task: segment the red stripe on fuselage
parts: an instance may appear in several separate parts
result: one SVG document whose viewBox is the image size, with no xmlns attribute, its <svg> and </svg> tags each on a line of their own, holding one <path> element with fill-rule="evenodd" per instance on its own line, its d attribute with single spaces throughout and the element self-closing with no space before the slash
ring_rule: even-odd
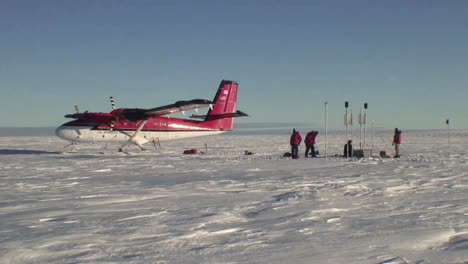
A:
<svg viewBox="0 0 468 264">
<path fill-rule="evenodd" d="M 214 127 L 211 122 L 197 121 L 177 118 L 161 117 L 147 119 L 147 122 L 142 131 L 216 131 L 221 130 Z M 117 120 L 108 116 L 104 118 L 98 118 L 91 112 L 87 117 L 69 122 L 64 124 L 64 126 L 89 126 L 94 127 L 99 130 L 107 130 L 111 129 L 111 122 L 115 121 L 113 128 L 115 130 L 136 130 L 143 121 L 131 122 L 126 119 L 119 118 Z M 98 117 L 102 117 L 99 113 Z"/>
</svg>

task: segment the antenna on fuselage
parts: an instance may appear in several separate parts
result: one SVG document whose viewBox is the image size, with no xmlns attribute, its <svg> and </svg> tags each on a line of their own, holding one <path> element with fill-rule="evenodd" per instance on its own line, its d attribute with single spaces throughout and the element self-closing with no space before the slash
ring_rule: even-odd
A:
<svg viewBox="0 0 468 264">
<path fill-rule="evenodd" d="M 79 111 L 79 109 L 77 105 L 76 104 L 74 107 L 77 114 L 81 113 Z"/>
<path fill-rule="evenodd" d="M 114 100 L 115 99 L 111 96 L 110 95 L 110 100 L 112 109 L 115 110 L 116 108 Z"/>
</svg>

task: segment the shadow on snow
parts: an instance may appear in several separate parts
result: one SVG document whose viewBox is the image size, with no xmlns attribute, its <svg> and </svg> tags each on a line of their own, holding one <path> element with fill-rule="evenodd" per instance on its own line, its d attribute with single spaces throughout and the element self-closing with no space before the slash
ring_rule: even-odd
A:
<svg viewBox="0 0 468 264">
<path fill-rule="evenodd" d="M 55 154 L 59 154 L 59 152 L 55 152 L 38 150 L 17 149 L 16 149 L 0 149 L 0 155 L 40 155 Z"/>
</svg>

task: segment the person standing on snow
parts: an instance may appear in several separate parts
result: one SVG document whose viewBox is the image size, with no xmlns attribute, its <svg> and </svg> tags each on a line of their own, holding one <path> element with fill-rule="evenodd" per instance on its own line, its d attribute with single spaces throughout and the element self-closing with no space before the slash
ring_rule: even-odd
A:
<svg viewBox="0 0 468 264">
<path fill-rule="evenodd" d="M 352 140 L 348 140 L 348 141 L 344 146 L 343 156 L 347 158 L 351 158 L 353 155 L 353 151 Z"/>
<path fill-rule="evenodd" d="M 395 147 L 395 158 L 399 158 L 400 156 L 400 145 L 402 142 L 402 131 L 397 128 L 395 128 L 394 133 L 392 145 L 393 146 Z"/>
<path fill-rule="evenodd" d="M 298 158 L 299 156 L 298 154 L 299 150 L 299 146 L 302 140 L 302 138 L 299 132 L 294 129 L 293 128 L 293 132 L 290 138 L 291 152 L 292 157 L 294 158 Z"/>
<path fill-rule="evenodd" d="M 304 142 L 306 146 L 305 157 L 308 157 L 309 151 L 310 151 L 312 157 L 316 157 L 315 146 L 316 141 L 316 137 L 318 133 L 317 131 L 312 131 L 307 134 L 305 139 Z"/>
</svg>

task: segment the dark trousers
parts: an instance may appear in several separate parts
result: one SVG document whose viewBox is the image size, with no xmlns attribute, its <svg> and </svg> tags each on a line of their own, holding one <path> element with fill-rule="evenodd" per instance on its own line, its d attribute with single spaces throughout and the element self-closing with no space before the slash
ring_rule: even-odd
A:
<svg viewBox="0 0 468 264">
<path fill-rule="evenodd" d="M 347 143 L 347 144 L 344 145 L 344 147 L 343 156 L 346 157 L 351 158 L 353 155 L 353 149 L 352 145 Z"/>
<path fill-rule="evenodd" d="M 310 150 L 310 153 L 312 157 L 316 157 L 315 148 L 315 146 L 313 145 L 306 145 L 305 157 L 309 157 L 308 156 Z"/>
<path fill-rule="evenodd" d="M 298 156 L 298 152 L 299 150 L 298 145 L 292 144 L 291 147 L 291 154 L 294 156 Z"/>
</svg>

